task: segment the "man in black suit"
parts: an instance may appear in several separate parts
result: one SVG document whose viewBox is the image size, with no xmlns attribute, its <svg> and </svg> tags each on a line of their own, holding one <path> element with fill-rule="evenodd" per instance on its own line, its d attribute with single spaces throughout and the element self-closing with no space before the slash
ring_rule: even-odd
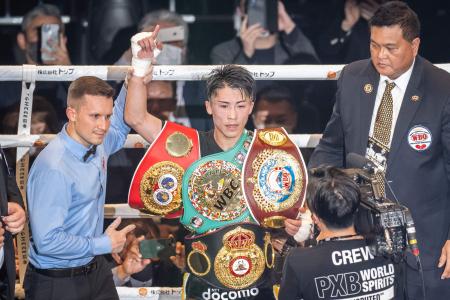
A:
<svg viewBox="0 0 450 300">
<path fill-rule="evenodd" d="M 3 150 L 0 147 L 0 213 L 2 221 L 0 225 L 0 299 L 14 299 L 15 283 L 16 276 L 15 267 L 15 259 L 13 241 L 13 234 L 16 234 L 22 230 L 26 220 L 26 216 L 23 208 L 23 201 L 14 176 L 10 173 Z"/>
<path fill-rule="evenodd" d="M 386 196 L 391 199 L 395 197 L 410 209 L 416 225 L 417 235 L 425 277 L 425 284 L 428 299 L 450 299 L 450 147 L 450 74 L 434 66 L 423 58 L 417 55 L 420 42 L 420 23 L 416 14 L 404 2 L 394 1 L 383 4 L 370 21 L 371 39 L 370 43 L 371 59 L 354 62 L 343 69 L 339 79 L 335 105 L 332 116 L 317 147 L 310 160 L 309 166 L 314 167 L 323 164 L 346 167 L 346 154 L 353 152 L 368 157 L 384 174 L 393 191 L 386 186 Z M 408 253 L 406 269 L 408 295 L 410 299 L 422 299 L 421 281 L 414 257 Z"/>
</svg>

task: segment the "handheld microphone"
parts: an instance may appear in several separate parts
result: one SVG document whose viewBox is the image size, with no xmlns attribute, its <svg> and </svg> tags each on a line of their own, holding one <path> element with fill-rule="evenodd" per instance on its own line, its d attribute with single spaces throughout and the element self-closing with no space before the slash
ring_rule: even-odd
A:
<svg viewBox="0 0 450 300">
<path fill-rule="evenodd" d="M 408 245 L 410 249 L 412 254 L 417 257 L 419 256 L 419 250 L 416 237 L 416 231 L 413 219 L 409 210 L 407 208 L 404 212 L 406 225 L 406 229 L 408 242 Z"/>
</svg>

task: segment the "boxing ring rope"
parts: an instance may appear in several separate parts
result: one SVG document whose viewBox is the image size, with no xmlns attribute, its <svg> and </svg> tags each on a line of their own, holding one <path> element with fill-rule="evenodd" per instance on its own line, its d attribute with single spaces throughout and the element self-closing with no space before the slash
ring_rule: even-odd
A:
<svg viewBox="0 0 450 300">
<path fill-rule="evenodd" d="M 337 79 L 344 65 L 244 65 L 253 75 L 256 80 L 332 80 Z M 123 80 L 129 67 L 125 66 L 35 66 L 35 81 L 72 81 L 82 76 L 95 76 L 105 80 Z M 181 65 L 172 66 L 168 65 L 166 66 L 155 66 L 153 74 L 155 80 L 201 80 L 216 66 L 212 65 Z M 0 81 L 23 81 L 26 65 L 22 66 L 0 66 Z M 445 64 L 436 64 L 436 66 L 450 73 L 450 63 Z"/>
<path fill-rule="evenodd" d="M 44 134 L 40 135 L 0 135 L 0 143 L 3 148 L 22 147 L 44 147 L 57 135 L 53 134 Z M 320 134 L 290 134 L 290 136 L 297 146 L 301 148 L 314 148 L 318 143 L 322 135 Z M 137 134 L 129 134 L 123 148 L 147 148 L 150 144 L 139 135 Z"/>
<path fill-rule="evenodd" d="M 246 65 L 245 67 L 251 72 L 256 80 L 317 80 L 336 79 L 340 71 L 344 65 Z M 95 76 L 105 80 L 123 80 L 129 67 L 127 66 L 32 66 L 36 81 L 72 81 L 82 76 Z M 173 66 L 167 65 L 165 66 L 155 66 L 153 74 L 155 80 L 202 80 L 216 66 L 212 65 L 179 65 Z M 21 66 L 0 66 L 0 81 L 22 81 L 29 65 Z M 450 63 L 448 67 L 450 70 Z"/>
<path fill-rule="evenodd" d="M 95 76 L 104 80 L 123 81 L 129 68 L 125 66 L 46 66 L 24 65 L 22 66 L 0 66 L 0 81 L 22 81 L 22 91 L 18 124 L 18 135 L 0 135 L 0 145 L 5 148 L 12 147 L 17 147 L 16 168 L 16 179 L 26 206 L 26 183 L 28 178 L 29 152 L 29 147 L 44 147 L 55 135 L 30 135 L 32 105 L 34 88 L 37 81 L 72 81 L 82 76 Z M 245 65 L 256 80 L 337 80 L 344 65 Z M 153 72 L 153 80 L 183 81 L 202 80 L 217 66 L 211 65 L 179 65 L 173 66 L 168 65 L 164 66 L 155 66 Z M 180 298 L 181 288 L 163 288 L 159 287 L 143 288 L 135 288 L 117 287 L 121 299 L 164 299 L 168 300 Z M 23 292 L 22 287 L 23 279 L 27 262 L 28 244 L 29 239 L 28 226 L 17 236 L 19 260 L 19 282 L 16 286 L 17 296 L 22 296 Z M 155 218 L 131 208 L 126 204 L 117 204 L 115 205 L 105 205 L 105 218 L 113 218 L 120 216 L 127 218 Z M 296 144 L 301 148 L 314 148 L 318 143 L 322 134 L 296 134 L 291 136 Z M 138 135 L 128 135 L 124 148 L 144 148 L 150 145 Z M 436 66 L 450 73 L 450 63 L 446 64 L 437 64 Z"/>
</svg>

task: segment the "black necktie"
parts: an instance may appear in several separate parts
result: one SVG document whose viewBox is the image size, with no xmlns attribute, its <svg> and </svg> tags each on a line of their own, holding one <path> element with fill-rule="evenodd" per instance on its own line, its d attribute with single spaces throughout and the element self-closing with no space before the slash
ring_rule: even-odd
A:
<svg viewBox="0 0 450 300">
<path fill-rule="evenodd" d="M 95 155 L 96 151 L 96 149 L 97 145 L 93 145 L 88 151 L 86 151 L 85 155 L 83 157 L 83 161 L 86 162 L 90 155 Z"/>
</svg>

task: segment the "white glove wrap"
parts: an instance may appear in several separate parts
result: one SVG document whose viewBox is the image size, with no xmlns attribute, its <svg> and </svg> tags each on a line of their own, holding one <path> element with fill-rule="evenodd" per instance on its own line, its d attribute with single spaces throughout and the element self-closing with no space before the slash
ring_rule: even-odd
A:
<svg viewBox="0 0 450 300">
<path fill-rule="evenodd" d="M 298 242 L 302 242 L 308 239 L 309 238 L 312 231 L 313 226 L 312 215 L 311 213 L 308 209 L 306 212 L 301 214 L 300 218 L 302 221 L 301 225 L 298 231 L 294 236 L 294 239 Z"/>
<path fill-rule="evenodd" d="M 150 66 L 151 64 L 151 59 L 142 59 L 138 58 L 138 53 L 142 48 L 139 46 L 138 41 L 152 36 L 152 32 L 142 32 L 135 34 L 131 39 L 132 61 L 132 66 L 134 69 L 134 76 L 141 77 L 143 77 Z M 161 52 L 159 49 L 155 48 L 153 52 L 153 56 L 156 58 L 159 54 Z"/>
</svg>

